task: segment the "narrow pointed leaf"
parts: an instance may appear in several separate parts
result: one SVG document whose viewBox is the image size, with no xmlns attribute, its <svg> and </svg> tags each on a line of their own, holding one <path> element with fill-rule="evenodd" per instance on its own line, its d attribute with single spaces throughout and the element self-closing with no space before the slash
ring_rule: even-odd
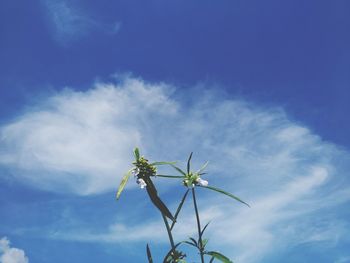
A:
<svg viewBox="0 0 350 263">
<path fill-rule="evenodd" d="M 192 237 L 188 238 L 194 243 L 197 248 L 198 246 L 198 244 L 196 240 Z"/>
<path fill-rule="evenodd" d="M 190 172 L 190 164 L 193 153 L 194 152 L 191 152 L 187 162 L 187 174 L 191 173 Z"/>
<path fill-rule="evenodd" d="M 135 161 L 136 160 L 137 162 L 140 158 L 139 148 L 138 150 L 137 146 L 134 150 Z"/>
<path fill-rule="evenodd" d="M 133 169 L 130 169 L 124 176 L 122 179 L 122 180 L 118 188 L 116 196 L 116 199 L 120 199 L 119 198 L 122 192 L 125 187 L 126 184 L 129 179 L 130 176 Z"/>
<path fill-rule="evenodd" d="M 204 252 L 205 254 L 210 255 L 215 258 L 219 260 L 224 263 L 233 263 L 233 261 L 232 261 L 228 258 L 222 254 L 218 252 L 214 251 L 210 251 L 208 252 Z"/>
<path fill-rule="evenodd" d="M 181 202 L 180 202 L 178 207 L 176 211 L 174 216 L 175 220 L 173 221 L 171 225 L 170 230 L 172 230 L 176 222 L 178 216 L 181 210 L 186 198 L 188 194 L 189 190 L 187 190 L 182 198 Z"/>
<path fill-rule="evenodd" d="M 207 244 L 209 240 L 210 239 L 203 239 L 202 242 L 202 248 L 204 251 L 206 244 L 207 246 Z"/>
<path fill-rule="evenodd" d="M 177 171 L 185 176 L 186 176 L 186 173 L 178 167 L 174 165 L 171 165 L 173 168 L 177 170 Z"/>
<path fill-rule="evenodd" d="M 159 162 L 154 162 L 149 165 L 152 165 L 156 166 L 159 165 L 169 165 L 176 164 L 176 162 L 168 162 L 163 161 Z"/>
<path fill-rule="evenodd" d="M 206 162 L 205 163 L 197 172 L 197 174 L 201 174 L 199 175 L 206 174 L 202 172 L 206 169 L 206 168 L 209 162 L 208 161 Z"/>
<path fill-rule="evenodd" d="M 197 247 L 194 243 L 187 241 L 182 241 L 185 243 L 192 246 Z"/>
<path fill-rule="evenodd" d="M 148 243 L 146 247 L 148 261 L 149 263 L 153 263 L 153 261 L 150 249 Z"/>
<path fill-rule="evenodd" d="M 205 188 L 221 193 L 230 197 L 248 206 L 249 207 L 251 207 L 247 203 L 243 201 L 239 198 L 232 194 L 218 188 L 217 188 L 210 186 L 198 186 L 201 187 Z"/>
<path fill-rule="evenodd" d="M 175 178 L 173 179 L 180 178 L 184 178 L 184 176 L 179 176 L 165 175 L 161 175 L 157 174 L 156 176 L 158 177 L 171 178 Z"/>
<path fill-rule="evenodd" d="M 214 261 L 215 257 L 212 257 L 210 261 L 208 262 L 211 263 Z"/>
<path fill-rule="evenodd" d="M 202 237 L 204 232 L 210 223 L 210 220 L 204 227 L 201 231 L 200 237 L 201 236 Z"/>
<path fill-rule="evenodd" d="M 147 185 L 146 188 L 148 194 L 152 202 L 160 211 L 163 215 L 167 217 L 173 221 L 175 221 L 175 219 L 169 210 L 166 206 L 157 195 L 157 191 L 153 183 L 150 178 L 144 179 Z"/>
</svg>

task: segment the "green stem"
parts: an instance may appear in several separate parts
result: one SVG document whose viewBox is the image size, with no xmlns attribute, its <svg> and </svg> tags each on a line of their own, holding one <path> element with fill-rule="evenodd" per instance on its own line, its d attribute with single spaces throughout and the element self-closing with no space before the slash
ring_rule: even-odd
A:
<svg viewBox="0 0 350 263">
<path fill-rule="evenodd" d="M 165 224 L 169 239 L 172 250 L 175 251 L 175 246 L 173 238 L 170 227 L 168 221 L 164 215 L 163 213 L 162 215 L 163 219 Z"/>
<path fill-rule="evenodd" d="M 197 205 L 195 192 L 195 188 L 193 186 L 192 191 L 192 193 L 194 205 L 196 216 L 198 230 L 199 240 L 199 246 L 200 246 L 199 250 L 201 258 L 201 262 L 204 263 L 203 245 L 202 239 L 201 236 L 201 228 L 199 214 Z"/>
</svg>

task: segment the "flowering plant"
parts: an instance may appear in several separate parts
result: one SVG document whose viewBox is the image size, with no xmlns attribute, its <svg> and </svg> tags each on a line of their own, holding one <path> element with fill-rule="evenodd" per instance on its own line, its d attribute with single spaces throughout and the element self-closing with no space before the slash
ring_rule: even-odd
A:
<svg viewBox="0 0 350 263">
<path fill-rule="evenodd" d="M 249 205 L 236 196 L 221 189 L 209 185 L 208 181 L 201 178 L 208 164 L 208 161 L 196 172 L 191 171 L 191 166 L 192 152 L 187 161 L 186 171 L 176 166 L 176 162 L 155 162 L 151 163 L 140 154 L 139 149 L 135 147 L 134 152 L 135 160 L 132 167 L 124 176 L 119 186 L 116 197 L 119 198 L 123 190 L 131 175 L 135 177 L 137 182 L 141 188 L 146 188 L 148 194 L 152 203 L 160 211 L 168 234 L 170 245 L 170 249 L 163 259 L 163 263 L 186 263 L 186 255 L 177 248 L 182 244 L 189 245 L 197 249 L 200 255 L 201 263 L 205 263 L 205 257 L 209 255 L 211 263 L 215 260 L 225 263 L 233 262 L 228 257 L 216 251 L 208 251 L 206 247 L 208 240 L 203 238 L 204 231 L 208 228 L 209 223 L 202 228 L 201 225 L 196 196 L 196 187 L 200 187 L 220 193 L 232 198 L 237 201 L 246 205 L 249 207 Z M 197 225 L 198 235 L 197 239 L 192 237 L 186 240 L 175 243 L 173 237 L 172 232 L 174 227 L 177 222 L 177 218 L 190 191 L 191 191 Z M 156 188 L 151 179 L 155 177 L 160 177 L 172 179 L 181 179 L 183 184 L 187 189 L 182 198 L 174 215 L 170 211 L 158 195 Z M 169 165 L 175 169 L 180 175 L 165 175 L 157 174 L 157 165 Z M 149 245 L 147 244 L 146 249 L 147 257 L 149 263 L 154 263 Z"/>
</svg>

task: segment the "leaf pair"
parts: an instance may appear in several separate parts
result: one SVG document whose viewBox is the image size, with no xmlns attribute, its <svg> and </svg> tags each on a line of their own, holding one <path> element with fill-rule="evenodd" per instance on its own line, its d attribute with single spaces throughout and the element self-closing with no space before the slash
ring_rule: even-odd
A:
<svg viewBox="0 0 350 263">
<path fill-rule="evenodd" d="M 163 263 L 185 263 L 187 262 L 183 259 L 187 256 L 181 252 L 177 250 L 177 247 L 181 244 L 185 242 L 180 242 L 176 244 L 175 245 L 175 246 L 169 250 L 165 257 L 164 256 Z"/>
<path fill-rule="evenodd" d="M 199 251 L 203 251 L 205 248 L 205 247 L 209 240 L 207 239 L 202 239 L 204 232 L 208 226 L 210 222 L 209 221 L 201 231 L 200 235 L 197 240 L 192 237 L 189 238 L 190 241 L 182 241 L 185 243 L 192 246 L 196 247 Z M 200 241 L 200 240 L 202 240 L 202 245 Z"/>
<path fill-rule="evenodd" d="M 180 245 L 181 243 L 181 242 L 177 244 L 176 243 L 175 248 L 170 249 L 163 260 L 163 263 L 167 263 L 174 262 L 176 261 L 175 260 L 172 255 L 173 254 L 175 253 L 176 249 L 176 247 Z M 147 243 L 146 249 L 148 262 L 151 263 L 153 263 L 153 260 L 150 249 L 148 244 Z M 176 262 L 181 263 L 181 262 L 185 263 L 187 262 L 183 259 L 180 259 L 177 261 Z"/>
<path fill-rule="evenodd" d="M 224 263 L 233 263 L 229 258 L 222 254 L 216 251 L 204 251 L 203 254 L 208 255 L 212 257 L 210 261 L 210 263 L 211 263 L 216 259 Z M 184 241 L 182 242 L 192 246 L 193 246 L 199 249 L 200 244 L 193 238 L 188 238 L 192 241 Z M 203 245 L 202 243 L 203 248 L 205 247 L 208 242 L 208 239 L 205 239 L 202 241 Z"/>
<path fill-rule="evenodd" d="M 174 262 L 181 263 L 186 263 L 185 259 L 184 261 L 185 254 L 182 253 L 176 250 L 176 249 L 181 243 L 181 242 L 175 245 L 175 248 L 170 249 L 170 250 L 167 254 L 163 260 L 163 263 L 170 263 Z M 146 249 L 148 261 L 149 263 L 153 263 L 153 260 L 150 249 L 148 244 L 147 243 Z M 176 254 L 180 257 L 178 258 L 177 258 L 172 255 Z"/>
</svg>

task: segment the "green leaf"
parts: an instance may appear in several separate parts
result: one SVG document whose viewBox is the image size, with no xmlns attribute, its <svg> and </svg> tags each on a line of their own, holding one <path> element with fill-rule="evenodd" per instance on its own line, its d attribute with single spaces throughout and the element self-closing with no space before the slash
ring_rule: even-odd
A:
<svg viewBox="0 0 350 263">
<path fill-rule="evenodd" d="M 146 247 L 148 261 L 149 263 L 153 263 L 153 261 L 150 249 L 148 243 Z"/>
<path fill-rule="evenodd" d="M 210 261 L 208 262 L 211 263 L 214 261 L 215 257 L 212 257 Z"/>
<path fill-rule="evenodd" d="M 218 252 L 214 251 L 208 251 L 210 252 L 205 252 L 203 253 L 211 256 L 219 260 L 224 263 L 233 263 L 233 261 L 232 261 L 228 258 L 222 254 Z"/>
<path fill-rule="evenodd" d="M 179 176 L 165 175 L 161 175 L 157 174 L 156 176 L 158 177 L 171 178 L 184 178 L 184 176 Z"/>
<path fill-rule="evenodd" d="M 149 178 L 144 178 L 144 179 L 146 183 L 147 184 L 146 189 L 150 198 L 152 202 L 160 211 L 163 215 L 167 217 L 173 221 L 177 221 L 175 219 L 169 210 L 166 206 L 157 195 L 157 191 L 151 179 Z"/>
<path fill-rule="evenodd" d="M 185 176 L 186 176 L 186 173 L 178 167 L 174 165 L 171 165 L 172 167 Z"/>
<path fill-rule="evenodd" d="M 122 179 L 122 180 L 118 188 L 116 196 L 116 199 L 120 199 L 119 198 L 126 184 L 129 179 L 130 176 L 133 169 L 130 169 L 124 176 Z"/>
<path fill-rule="evenodd" d="M 139 148 L 138 150 L 137 146 L 134 150 L 135 161 L 136 160 L 137 162 L 140 158 Z"/>
<path fill-rule="evenodd" d="M 194 243 L 197 248 L 198 248 L 198 244 L 196 240 L 192 237 L 188 238 L 193 242 L 193 245 Z"/>
<path fill-rule="evenodd" d="M 185 243 L 189 245 L 193 246 L 197 248 L 197 247 L 194 243 L 187 241 L 183 241 L 183 243 Z"/>
<path fill-rule="evenodd" d="M 190 164 L 193 152 L 191 152 L 187 162 L 187 174 L 191 173 L 190 172 Z"/>
<path fill-rule="evenodd" d="M 152 165 L 156 166 L 159 165 L 169 165 L 176 164 L 176 162 L 168 162 L 163 161 L 159 162 L 154 162 L 149 165 Z"/>
<path fill-rule="evenodd" d="M 200 236 L 202 237 L 204 232 L 210 223 L 210 220 L 204 227 L 201 231 Z"/>
<path fill-rule="evenodd" d="M 181 202 L 180 202 L 178 207 L 176 211 L 174 216 L 175 220 L 176 221 L 173 221 L 171 225 L 170 230 L 172 230 L 176 222 L 178 215 L 179 214 L 181 210 L 185 200 L 189 191 L 190 190 L 187 190 L 182 198 Z"/>
<path fill-rule="evenodd" d="M 239 198 L 232 194 L 218 188 L 217 188 L 210 186 L 203 186 L 197 185 L 200 187 L 206 188 L 217 192 L 221 193 L 230 197 L 248 206 L 249 207 L 251 207 L 247 203 L 243 201 Z"/>
<path fill-rule="evenodd" d="M 207 244 L 209 240 L 210 239 L 203 239 L 202 242 L 202 249 L 204 249 Z"/>
<path fill-rule="evenodd" d="M 208 161 L 206 162 L 205 163 L 197 172 L 197 174 L 201 175 L 206 173 L 203 173 L 203 172 L 206 168 L 209 162 Z"/>
</svg>

